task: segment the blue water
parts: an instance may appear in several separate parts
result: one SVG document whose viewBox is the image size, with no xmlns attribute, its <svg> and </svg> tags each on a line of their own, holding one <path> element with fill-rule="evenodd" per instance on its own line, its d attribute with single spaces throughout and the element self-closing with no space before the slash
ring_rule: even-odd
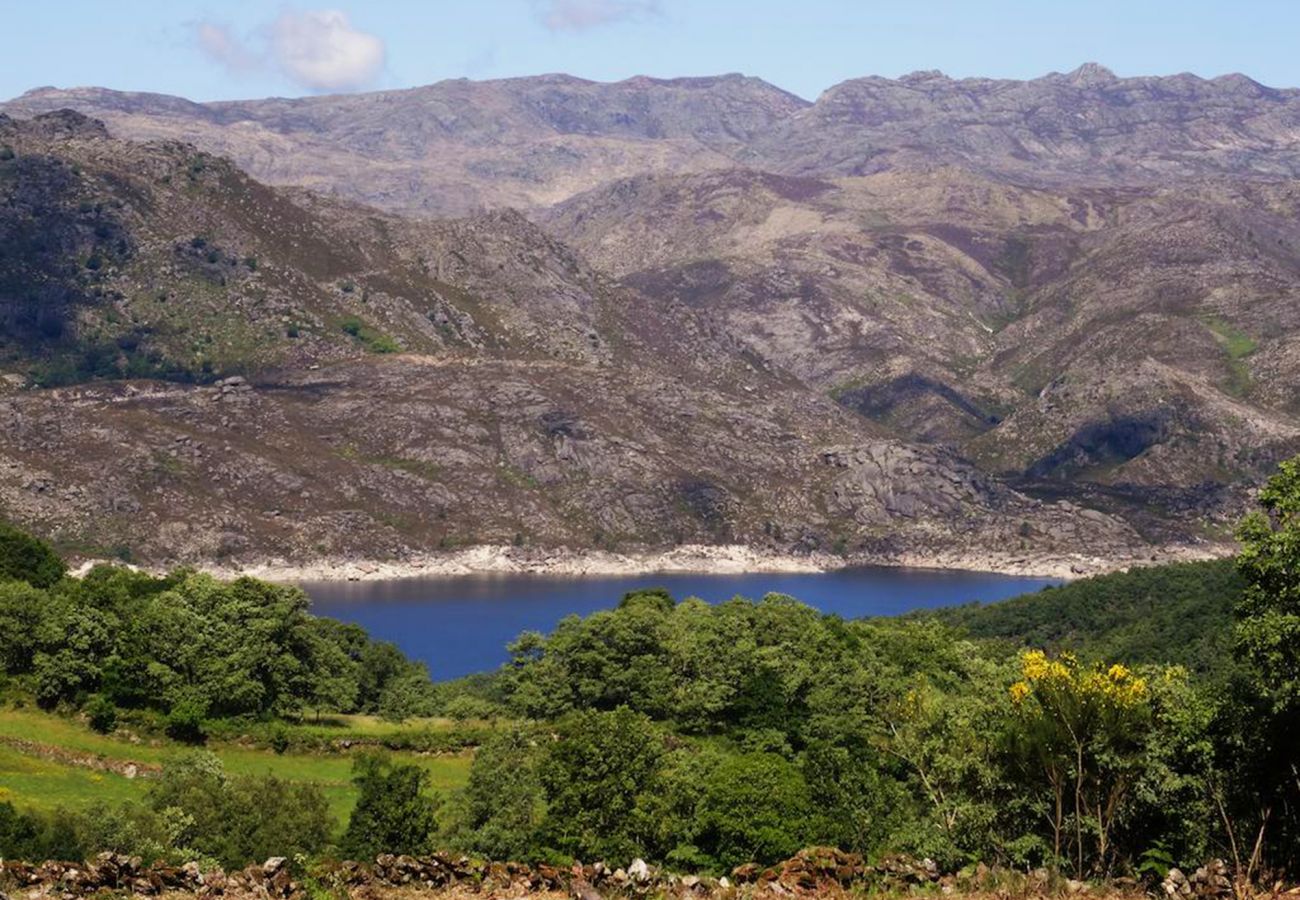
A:
<svg viewBox="0 0 1300 900">
<path fill-rule="evenodd" d="M 757 599 L 770 592 L 786 593 L 817 609 L 847 618 L 895 614 L 974 601 L 988 602 L 1038 590 L 1058 580 L 979 573 L 871 567 L 824 573 L 711 575 L 675 574 L 605 577 L 562 577 L 531 575 L 483 575 L 362 582 L 318 582 L 301 584 L 313 601 L 313 613 L 363 625 L 374 637 L 394 642 L 412 658 L 425 662 L 434 678 L 445 679 L 496 668 L 508 659 L 505 646 L 525 630 L 549 631 L 568 613 L 586 614 L 615 606 L 627 590 L 661 585 L 679 599 L 694 595 L 712 603 L 739 595 Z"/>
</svg>

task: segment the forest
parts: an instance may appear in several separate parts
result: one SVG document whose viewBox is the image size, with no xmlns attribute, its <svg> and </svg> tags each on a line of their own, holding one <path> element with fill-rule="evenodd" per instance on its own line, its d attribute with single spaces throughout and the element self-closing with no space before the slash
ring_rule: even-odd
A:
<svg viewBox="0 0 1300 900">
<path fill-rule="evenodd" d="M 892 853 L 928 857 L 948 872 L 979 863 L 1056 870 L 1075 878 L 1160 877 L 1170 868 L 1222 857 L 1242 880 L 1284 877 L 1300 863 L 1300 777 L 1293 739 L 1300 716 L 1300 464 L 1285 462 L 1240 527 L 1236 560 L 1155 567 L 1075 582 L 1002 603 L 887 618 L 843 620 L 779 595 L 710 604 L 652 589 L 629 594 L 614 609 L 562 621 L 551 634 L 521 634 L 502 670 L 438 685 L 393 646 L 371 640 L 361 629 L 312 616 L 301 590 L 247 579 L 225 582 L 188 570 L 157 577 L 106 565 L 74 579 L 48 545 L 8 527 L 0 538 L 0 647 L 4 703 L 74 720 L 106 734 L 125 727 L 196 748 L 167 765 L 140 801 L 79 811 L 28 809 L 16 793 L 0 802 L 0 857 L 78 857 L 105 849 L 231 867 L 274 855 L 313 859 L 449 849 L 500 860 L 628 862 L 638 856 L 680 871 L 721 873 L 746 863 L 770 864 L 812 845 L 834 846 L 875 859 Z M 350 754 L 357 800 L 344 821 L 336 819 L 316 787 L 226 770 L 203 744 L 234 733 L 287 741 L 282 727 L 356 711 L 401 721 L 442 715 L 473 729 L 474 752 L 465 784 L 438 792 L 411 761 L 366 749 Z"/>
</svg>

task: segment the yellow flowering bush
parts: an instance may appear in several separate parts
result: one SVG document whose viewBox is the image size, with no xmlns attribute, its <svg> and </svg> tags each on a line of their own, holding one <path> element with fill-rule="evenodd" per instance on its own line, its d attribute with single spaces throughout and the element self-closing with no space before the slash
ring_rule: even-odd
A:
<svg viewBox="0 0 1300 900">
<path fill-rule="evenodd" d="M 1139 757 L 1151 723 L 1154 702 L 1147 679 L 1123 664 L 1085 664 L 1068 651 L 1053 657 L 1040 650 L 1028 650 L 1020 655 L 1020 678 L 1009 687 L 1018 743 L 1027 763 L 1044 777 L 1051 793 L 1049 806 L 1054 850 L 1059 860 L 1066 850 L 1067 839 L 1072 845 L 1076 874 L 1085 875 L 1085 857 L 1090 855 L 1100 871 L 1107 867 L 1110 853 L 1109 833 L 1131 789 Z M 1093 854 L 1085 853 L 1086 836 L 1091 832 L 1097 843 Z"/>
<path fill-rule="evenodd" d="M 1123 664 L 1083 667 L 1073 654 L 1066 652 L 1053 659 L 1039 649 L 1022 652 L 1020 660 L 1022 679 L 1011 685 L 1010 694 L 1013 703 L 1020 707 L 1032 697 L 1037 697 L 1041 704 L 1051 705 L 1068 698 L 1081 706 L 1109 707 L 1116 710 L 1131 709 L 1149 701 L 1148 681 Z"/>
</svg>

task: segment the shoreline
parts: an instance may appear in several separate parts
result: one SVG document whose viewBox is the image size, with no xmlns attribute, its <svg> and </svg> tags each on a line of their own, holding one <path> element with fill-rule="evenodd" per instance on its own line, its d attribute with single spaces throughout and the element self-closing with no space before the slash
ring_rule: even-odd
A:
<svg viewBox="0 0 1300 900">
<path fill-rule="evenodd" d="M 591 550 L 518 548 L 506 545 L 479 545 L 456 551 L 424 555 L 401 560 L 323 559 L 300 564 L 277 558 L 238 566 L 199 564 L 194 568 L 223 579 L 248 576 L 281 583 L 371 581 L 472 576 L 528 574 L 559 577 L 652 575 L 657 574 L 811 574 L 872 566 L 991 574 L 1069 580 L 1145 566 L 1218 558 L 1231 554 L 1236 549 L 1226 543 L 1146 548 L 1142 553 L 1116 557 L 1081 554 L 1035 554 L 963 550 L 947 552 L 908 551 L 888 555 L 843 557 L 826 553 L 796 554 L 780 553 L 743 545 L 684 545 L 664 551 L 631 553 Z M 82 573 L 98 561 L 84 561 L 75 571 Z"/>
</svg>

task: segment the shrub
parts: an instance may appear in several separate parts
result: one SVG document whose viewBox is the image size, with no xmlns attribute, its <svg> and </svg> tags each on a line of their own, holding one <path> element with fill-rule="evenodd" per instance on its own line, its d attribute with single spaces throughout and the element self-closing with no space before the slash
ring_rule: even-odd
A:
<svg viewBox="0 0 1300 900">
<path fill-rule="evenodd" d="M 334 825 L 325 798 L 315 785 L 294 785 L 272 776 L 229 776 L 218 758 L 207 752 L 198 752 L 168 765 L 149 795 L 149 806 L 158 814 L 173 823 L 171 843 L 191 858 L 195 855 L 209 857 L 230 868 L 274 856 L 309 856 L 319 852 L 327 844 Z"/>
<path fill-rule="evenodd" d="M 117 708 L 105 695 L 97 694 L 89 701 L 85 708 L 91 729 L 102 734 L 108 734 L 117 729 Z"/>
<path fill-rule="evenodd" d="M 199 744 L 206 740 L 207 734 L 205 719 L 207 711 L 206 704 L 197 699 L 187 698 L 174 704 L 166 717 L 166 733 L 174 739 L 188 743 Z"/>
<path fill-rule="evenodd" d="M 429 850 L 436 825 L 434 800 L 425 794 L 428 778 L 426 770 L 410 764 L 397 764 L 379 754 L 366 754 L 358 758 L 354 766 L 354 783 L 360 788 L 357 804 L 350 818 L 342 843 L 344 853 L 355 859 L 372 859 L 380 852 L 417 855 Z"/>
<path fill-rule="evenodd" d="M 387 335 L 380 334 L 376 334 L 365 341 L 367 348 L 371 352 L 378 354 L 398 353 L 400 349 L 394 339 Z"/>
<path fill-rule="evenodd" d="M 290 738 L 287 730 L 281 725 L 277 725 L 273 730 L 270 737 L 269 743 L 274 752 L 278 755 L 284 754 L 288 749 L 290 745 Z"/>
<path fill-rule="evenodd" d="M 347 334 L 357 339 L 371 352 L 379 354 L 395 353 L 399 352 L 400 348 L 394 339 L 369 327 L 356 316 L 349 316 L 341 321 L 341 329 Z"/>
</svg>

